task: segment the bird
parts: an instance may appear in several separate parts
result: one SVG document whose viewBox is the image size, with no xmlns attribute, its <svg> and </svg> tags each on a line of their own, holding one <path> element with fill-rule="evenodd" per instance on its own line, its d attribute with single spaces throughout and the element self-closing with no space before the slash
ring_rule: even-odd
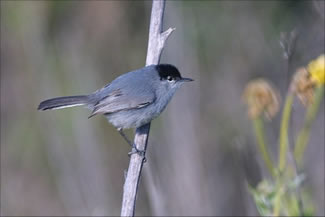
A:
<svg viewBox="0 0 325 217">
<path fill-rule="evenodd" d="M 123 131 L 124 129 L 137 128 L 150 122 L 161 114 L 175 93 L 183 84 L 194 80 L 190 78 L 186 78 L 182 77 L 179 71 L 174 65 L 168 64 L 159 64 L 148 66 L 122 74 L 104 87 L 94 92 L 87 95 L 66 96 L 53 98 L 43 101 L 38 105 L 38 110 L 50 110 L 59 109 L 77 106 L 84 106 L 91 110 L 90 118 L 96 115 L 102 114 L 107 118 L 108 122 L 113 125 L 127 142 L 135 151 L 128 154 L 139 153 L 143 153 L 143 151 L 137 149 L 135 144 L 131 143 Z"/>
</svg>

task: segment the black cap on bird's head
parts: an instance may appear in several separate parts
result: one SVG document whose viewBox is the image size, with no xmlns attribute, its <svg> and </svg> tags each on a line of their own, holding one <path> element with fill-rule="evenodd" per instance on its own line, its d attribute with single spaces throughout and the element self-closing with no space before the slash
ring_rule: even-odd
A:
<svg viewBox="0 0 325 217">
<path fill-rule="evenodd" d="M 160 77 L 160 80 L 177 81 L 187 82 L 192 81 L 194 80 L 190 78 L 183 78 L 180 73 L 178 69 L 174 66 L 170 64 L 160 64 L 156 65 L 156 70 L 157 70 Z"/>
</svg>

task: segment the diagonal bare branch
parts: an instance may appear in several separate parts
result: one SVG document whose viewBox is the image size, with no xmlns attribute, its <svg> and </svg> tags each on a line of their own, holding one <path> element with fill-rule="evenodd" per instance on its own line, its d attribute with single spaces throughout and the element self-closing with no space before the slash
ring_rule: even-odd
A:
<svg viewBox="0 0 325 217">
<path fill-rule="evenodd" d="M 165 5 L 165 0 L 153 0 L 152 7 L 149 34 L 148 47 L 146 61 L 146 65 L 158 64 L 166 41 L 171 33 L 176 29 L 170 28 L 164 32 L 162 32 L 163 17 Z M 122 207 L 121 212 L 121 216 L 134 216 L 135 210 L 136 199 L 138 186 L 145 157 L 138 154 L 131 155 L 129 166 L 124 185 Z M 150 123 L 147 124 L 136 129 L 134 141 L 138 150 L 146 150 L 147 144 L 150 128 Z"/>
</svg>

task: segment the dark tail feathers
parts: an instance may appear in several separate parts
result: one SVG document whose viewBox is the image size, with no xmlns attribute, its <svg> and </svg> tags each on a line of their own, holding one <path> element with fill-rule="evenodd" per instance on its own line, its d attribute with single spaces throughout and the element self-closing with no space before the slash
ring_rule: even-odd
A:
<svg viewBox="0 0 325 217">
<path fill-rule="evenodd" d="M 38 105 L 38 110 L 43 110 L 58 109 L 75 106 L 84 105 L 88 103 L 88 96 L 84 95 L 79 95 L 81 96 L 73 96 L 59 97 L 46 100 L 40 103 L 39 107 Z"/>
</svg>

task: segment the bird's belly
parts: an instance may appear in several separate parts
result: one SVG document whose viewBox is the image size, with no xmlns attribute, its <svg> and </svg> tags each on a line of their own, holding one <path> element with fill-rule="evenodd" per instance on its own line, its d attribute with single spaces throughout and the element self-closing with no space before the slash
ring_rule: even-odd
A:
<svg viewBox="0 0 325 217">
<path fill-rule="evenodd" d="M 122 111 L 105 115 L 108 120 L 111 124 L 117 128 L 127 129 L 130 128 L 136 128 L 148 123 L 155 118 L 161 113 L 159 112 L 152 112 L 156 110 L 152 109 L 147 108 L 149 107 L 145 107 L 145 108 Z"/>
</svg>

